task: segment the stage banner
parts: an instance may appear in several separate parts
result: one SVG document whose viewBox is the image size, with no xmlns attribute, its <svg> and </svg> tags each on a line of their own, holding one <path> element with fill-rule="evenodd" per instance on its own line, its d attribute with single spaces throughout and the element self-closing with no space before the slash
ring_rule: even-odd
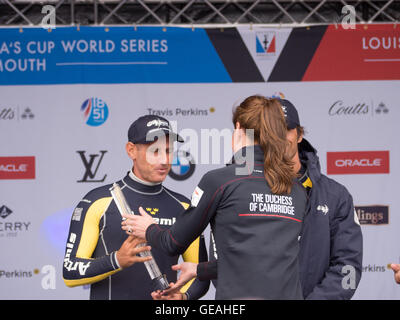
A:
<svg viewBox="0 0 400 320">
<path fill-rule="evenodd" d="M 234 28 L 120 27 L 60 27 L 50 30 L 39 28 L 1 28 L 0 33 L 0 238 L 2 256 L 0 263 L 0 299 L 89 299 L 89 286 L 67 288 L 63 282 L 62 271 L 69 224 L 75 207 L 88 191 L 121 179 L 133 166 L 125 151 L 129 125 L 141 115 L 151 114 L 167 117 L 186 142 L 175 146 L 173 166 L 164 186 L 190 197 L 198 182 L 207 171 L 223 166 L 231 159 L 232 110 L 246 97 L 257 94 L 288 99 L 297 107 L 306 137 L 318 151 L 322 172 L 345 186 L 353 196 L 357 216 L 363 232 L 364 249 L 362 278 L 354 299 L 400 299 L 400 286 L 395 283 L 388 263 L 400 263 L 400 249 L 398 240 L 400 201 L 396 193 L 399 176 L 400 148 L 397 137 L 397 121 L 400 117 L 400 29 L 392 24 L 379 25 L 357 25 L 355 29 L 345 30 L 339 25 L 298 28 L 270 28 L 242 26 Z M 212 285 L 204 299 L 214 299 L 215 289 Z M 329 215 L 335 208 L 329 208 L 320 212 Z M 210 236 L 208 228 L 204 234 L 208 245 Z"/>
</svg>

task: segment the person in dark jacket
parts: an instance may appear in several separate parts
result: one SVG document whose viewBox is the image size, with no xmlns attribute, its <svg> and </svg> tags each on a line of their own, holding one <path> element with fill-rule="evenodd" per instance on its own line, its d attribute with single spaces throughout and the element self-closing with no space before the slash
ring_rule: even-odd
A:
<svg viewBox="0 0 400 320">
<path fill-rule="evenodd" d="M 296 108 L 287 100 L 282 100 L 282 104 L 286 110 L 288 127 L 291 121 L 297 126 L 288 132 L 297 132 L 297 140 L 298 160 L 302 166 L 299 172 L 304 172 L 311 182 L 307 187 L 309 191 L 308 209 L 304 221 L 300 246 L 299 260 L 300 264 L 300 275 L 303 294 L 306 299 L 349 299 L 353 296 L 361 278 L 362 270 L 363 238 L 360 225 L 354 208 L 353 199 L 346 187 L 321 173 L 321 169 L 316 149 L 303 137 L 304 129 L 300 125 L 299 117 Z"/>
<path fill-rule="evenodd" d="M 292 141 L 292 155 L 299 173 L 299 178 L 308 193 L 307 212 L 304 219 L 302 234 L 299 241 L 300 245 L 299 259 L 300 267 L 300 277 L 303 295 L 305 299 L 351 299 L 355 292 L 361 279 L 363 246 L 361 227 L 354 209 L 352 196 L 344 186 L 321 173 L 320 165 L 316 150 L 307 140 L 303 138 L 304 130 L 300 125 L 299 117 L 296 108 L 287 100 L 281 100 L 285 112 L 288 129 L 288 139 Z M 181 272 L 178 282 L 170 288 L 171 292 L 194 277 L 201 279 L 216 279 L 217 269 L 216 253 L 211 243 L 210 248 L 210 261 L 197 264 L 185 263 L 173 266 L 174 270 L 180 270 Z"/>
<path fill-rule="evenodd" d="M 307 140 L 303 139 L 299 146 L 300 159 L 305 162 L 312 185 L 309 197 L 309 209 L 304 222 L 299 254 L 300 266 L 300 274 L 303 293 L 306 299 L 351 299 L 355 292 L 362 275 L 362 264 L 363 244 L 361 228 L 354 208 L 352 196 L 344 186 L 322 174 L 316 151 Z"/>
</svg>

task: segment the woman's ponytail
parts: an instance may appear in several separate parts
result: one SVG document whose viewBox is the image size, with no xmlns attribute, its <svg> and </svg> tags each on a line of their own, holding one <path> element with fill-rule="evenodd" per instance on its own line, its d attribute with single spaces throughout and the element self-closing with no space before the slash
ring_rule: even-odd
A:
<svg viewBox="0 0 400 320">
<path fill-rule="evenodd" d="M 243 129 L 254 129 L 254 140 L 259 144 L 263 151 L 264 155 L 264 175 L 273 193 L 277 194 L 290 193 L 293 183 L 293 179 L 297 176 L 293 170 L 293 162 L 288 157 L 286 153 L 288 148 L 287 133 L 287 127 L 284 115 L 279 100 L 275 99 L 270 99 L 260 96 L 251 96 L 243 101 L 235 111 L 233 119 L 234 126 L 238 121 Z"/>
</svg>

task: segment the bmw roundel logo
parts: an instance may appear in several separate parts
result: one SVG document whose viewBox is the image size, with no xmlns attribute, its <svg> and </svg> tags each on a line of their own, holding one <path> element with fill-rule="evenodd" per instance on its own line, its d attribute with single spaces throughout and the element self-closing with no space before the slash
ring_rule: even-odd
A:
<svg viewBox="0 0 400 320">
<path fill-rule="evenodd" d="M 192 176 L 195 170 L 195 163 L 193 158 L 190 153 L 182 150 L 178 150 L 177 152 L 176 150 L 169 175 L 172 179 L 181 181 L 187 179 Z"/>
</svg>

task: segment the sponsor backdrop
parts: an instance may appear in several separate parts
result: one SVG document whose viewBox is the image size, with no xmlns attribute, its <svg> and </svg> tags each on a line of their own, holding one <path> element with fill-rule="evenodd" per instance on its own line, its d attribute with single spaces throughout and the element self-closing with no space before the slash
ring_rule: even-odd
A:
<svg viewBox="0 0 400 320">
<path fill-rule="evenodd" d="M 307 28 L 247 28 L 207 29 L 144 27 L 133 28 L 123 27 L 60 27 L 49 32 L 40 28 L 14 29 L 0 29 L 0 238 L 1 248 L 0 271 L 0 299 L 88 299 L 88 287 L 67 288 L 62 281 L 62 266 L 68 228 L 74 207 L 88 191 L 103 184 L 114 182 L 124 176 L 132 165 L 124 150 L 129 124 L 140 115 L 153 114 L 168 117 L 186 142 L 177 147 L 172 172 L 165 182 L 167 186 L 189 197 L 203 174 L 226 163 L 231 156 L 232 108 L 245 97 L 255 94 L 285 97 L 297 106 L 308 140 L 318 149 L 323 173 L 344 184 L 353 195 L 364 238 L 363 277 L 354 299 L 400 299 L 400 287 L 394 283 L 392 271 L 386 266 L 391 262 L 400 263 L 400 250 L 398 238 L 400 223 L 398 188 L 400 152 L 397 130 L 400 114 L 400 29 L 394 25 L 358 25 L 355 30 L 344 30 L 333 25 Z M 212 286 L 205 298 L 213 299 L 215 290 Z M 331 214 L 321 202 L 321 214 Z"/>
</svg>

